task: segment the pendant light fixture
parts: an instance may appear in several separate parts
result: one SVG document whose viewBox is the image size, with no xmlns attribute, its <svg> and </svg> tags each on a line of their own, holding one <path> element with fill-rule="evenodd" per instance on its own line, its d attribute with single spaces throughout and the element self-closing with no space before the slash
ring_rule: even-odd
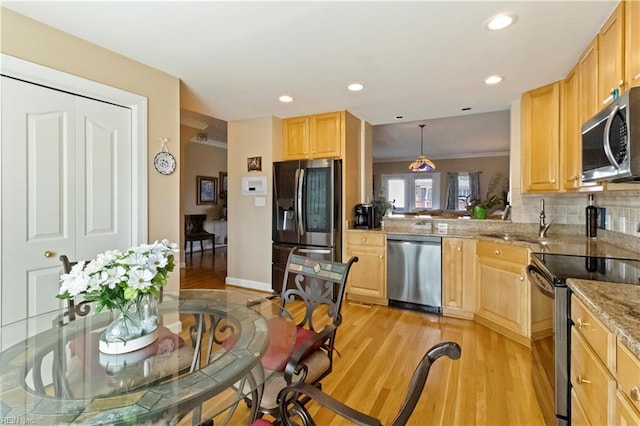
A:
<svg viewBox="0 0 640 426">
<path fill-rule="evenodd" d="M 411 163 L 408 167 L 410 171 L 415 172 L 426 172 L 435 171 L 436 167 L 433 162 L 426 157 L 423 153 L 423 132 L 424 124 L 420 124 L 419 126 L 421 129 L 421 152 L 417 159 Z"/>
</svg>

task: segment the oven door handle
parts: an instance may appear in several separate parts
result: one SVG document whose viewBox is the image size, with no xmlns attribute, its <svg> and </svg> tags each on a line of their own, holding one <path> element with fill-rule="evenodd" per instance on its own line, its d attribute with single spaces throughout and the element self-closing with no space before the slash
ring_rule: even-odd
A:
<svg viewBox="0 0 640 426">
<path fill-rule="evenodd" d="M 532 265 L 528 265 L 526 269 L 528 275 L 530 279 L 536 286 L 541 292 L 549 297 L 554 298 L 555 294 L 555 290 L 553 285 L 536 266 Z"/>
</svg>

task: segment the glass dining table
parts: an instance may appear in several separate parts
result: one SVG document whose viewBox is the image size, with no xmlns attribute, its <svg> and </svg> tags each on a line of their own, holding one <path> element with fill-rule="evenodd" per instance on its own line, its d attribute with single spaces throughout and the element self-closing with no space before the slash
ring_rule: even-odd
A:
<svg viewBox="0 0 640 426">
<path fill-rule="evenodd" d="M 3 326 L 0 330 L 0 423 L 5 424 L 173 424 L 183 421 L 199 424 L 204 418 L 223 417 L 222 424 L 230 419 L 239 403 L 250 398 L 252 402 L 247 422 L 251 422 L 255 417 L 263 386 L 270 374 L 285 364 L 293 349 L 296 329 L 294 319 L 275 302 L 252 294 L 230 290 L 191 290 L 172 293 L 166 291 L 157 306 L 159 324 L 157 340 L 145 348 L 125 354 L 106 354 L 99 351 L 99 335 L 114 318 L 112 312 L 103 312 L 67 321 L 64 310 L 30 318 Z"/>
</svg>

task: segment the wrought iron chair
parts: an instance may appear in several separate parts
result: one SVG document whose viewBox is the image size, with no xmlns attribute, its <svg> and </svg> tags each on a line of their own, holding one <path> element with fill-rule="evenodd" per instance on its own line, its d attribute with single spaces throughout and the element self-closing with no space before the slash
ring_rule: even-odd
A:
<svg viewBox="0 0 640 426">
<path fill-rule="evenodd" d="M 282 389 L 296 382 L 304 382 L 314 387 L 321 387 L 320 381 L 332 372 L 335 339 L 337 330 L 342 321 L 341 310 L 348 275 L 352 264 L 358 261 L 358 257 L 352 257 L 345 263 L 318 260 L 299 255 L 294 248 L 289 255 L 285 271 L 281 296 L 281 306 L 292 312 L 297 324 L 296 340 L 293 352 L 289 358 L 276 355 L 279 346 L 277 336 L 273 338 L 267 353 L 274 357 L 263 357 L 262 362 L 264 369 L 277 372 L 265 383 L 259 409 L 261 415 L 268 414 L 277 418 L 279 412 L 277 396 Z M 288 359 L 286 365 L 278 365 L 274 360 Z M 292 276 L 293 286 L 286 286 Z M 271 324 L 272 329 L 277 329 L 277 324 Z"/>
<path fill-rule="evenodd" d="M 201 253 L 204 254 L 204 250 L 203 241 L 207 241 L 210 240 L 212 245 L 212 252 L 215 256 L 215 234 L 207 232 L 204 228 L 204 223 L 206 219 L 206 214 L 196 214 L 192 215 L 185 215 L 184 232 L 184 248 L 186 253 L 187 243 L 190 244 L 189 256 L 190 260 L 192 259 L 193 245 L 193 241 L 200 241 Z"/>
<path fill-rule="evenodd" d="M 85 301 L 84 300 L 77 303 L 73 298 L 67 298 L 67 310 L 64 315 L 67 318 L 62 318 L 61 323 L 66 323 L 65 319 L 69 321 L 74 321 L 77 316 L 84 316 L 88 315 L 91 311 L 92 306 L 93 302 Z M 66 274 L 70 273 L 72 268 L 78 263 L 77 261 L 71 262 L 66 254 L 59 257 L 63 267 L 63 272 Z"/>
<path fill-rule="evenodd" d="M 358 425 L 381 425 L 380 420 L 356 410 L 333 398 L 316 387 L 303 382 L 298 382 L 284 388 L 279 394 L 279 417 L 284 425 L 298 425 L 297 421 L 301 421 L 304 426 L 312 426 L 316 424 L 304 406 L 300 401 L 310 399 L 340 416 Z M 430 348 L 423 357 L 412 375 L 407 392 L 399 411 L 391 425 L 396 426 L 406 425 L 421 396 L 431 367 L 435 361 L 445 355 L 454 360 L 459 359 L 461 355 L 461 348 L 456 342 L 441 342 Z M 265 421 L 256 421 L 253 425 L 269 424 Z"/>
</svg>

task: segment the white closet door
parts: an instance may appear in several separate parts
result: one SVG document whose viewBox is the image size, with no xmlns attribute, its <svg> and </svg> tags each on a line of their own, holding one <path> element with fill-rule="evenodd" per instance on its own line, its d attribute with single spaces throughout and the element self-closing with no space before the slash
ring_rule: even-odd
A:
<svg viewBox="0 0 640 426">
<path fill-rule="evenodd" d="M 131 111 L 127 108 L 79 97 L 76 103 L 76 126 L 78 138 L 77 162 L 76 221 L 78 257 L 92 258 L 98 253 L 108 250 L 129 248 L 131 244 L 131 213 L 132 205 L 131 184 L 132 174 L 131 151 Z"/>
<path fill-rule="evenodd" d="M 2 82 L 2 323 L 5 324 L 57 308 L 61 304 L 55 297 L 59 289 L 60 254 L 68 254 L 71 258 L 75 257 L 75 162 L 75 96 L 3 77 Z"/>
<path fill-rule="evenodd" d="M 3 77 L 2 82 L 2 272 L 1 319 L 4 324 L 59 308 L 61 302 L 55 298 L 58 291 L 61 266 L 58 256 L 65 253 L 71 259 L 89 259 L 104 250 L 129 247 L 131 240 L 131 117 L 129 109 L 72 95 L 47 88 Z"/>
</svg>

